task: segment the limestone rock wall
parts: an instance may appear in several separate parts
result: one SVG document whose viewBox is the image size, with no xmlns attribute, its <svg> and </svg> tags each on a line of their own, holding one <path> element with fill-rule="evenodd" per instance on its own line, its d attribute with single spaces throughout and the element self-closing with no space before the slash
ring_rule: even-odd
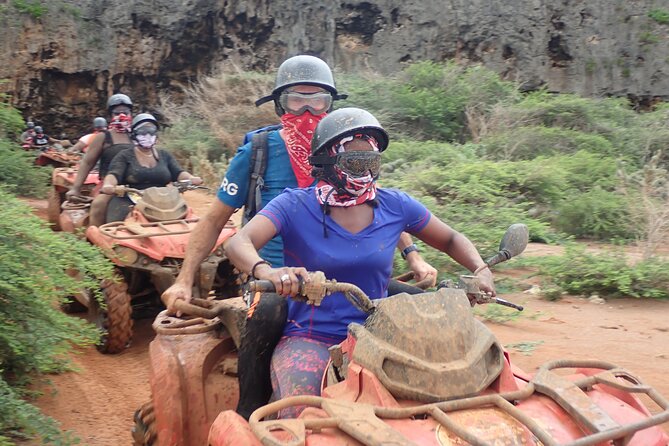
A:
<svg viewBox="0 0 669 446">
<path fill-rule="evenodd" d="M 408 62 L 428 59 L 439 61 L 454 58 L 463 63 L 481 63 L 531 90 L 545 85 L 549 90 L 595 96 L 627 96 L 640 102 L 669 98 L 669 26 L 648 17 L 651 10 L 669 11 L 667 0 L 534 0 L 512 1 L 476 0 L 377 0 L 373 2 L 353 0 L 125 0 L 53 0 L 39 19 L 5 4 L 0 21 L 0 77 L 7 80 L 0 85 L 1 92 L 10 93 L 14 104 L 49 127 L 74 132 L 82 130 L 96 114 L 103 114 L 107 95 L 120 91 L 131 95 L 142 109 L 152 110 L 161 92 L 179 92 L 179 87 L 223 63 L 256 70 L 269 70 L 288 56 L 300 53 L 316 54 L 341 70 L 353 71 L 371 69 L 391 74 Z"/>
</svg>

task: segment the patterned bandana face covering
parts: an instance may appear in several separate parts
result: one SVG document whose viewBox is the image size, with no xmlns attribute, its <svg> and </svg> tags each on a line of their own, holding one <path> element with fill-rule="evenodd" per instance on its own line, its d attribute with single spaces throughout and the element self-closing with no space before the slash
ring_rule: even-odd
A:
<svg viewBox="0 0 669 446">
<path fill-rule="evenodd" d="M 118 132 L 130 132 L 131 128 L 131 114 L 119 113 L 121 114 L 113 114 L 113 118 L 109 125 L 109 129 Z"/>
<path fill-rule="evenodd" d="M 319 181 L 316 190 L 317 198 L 321 204 L 346 207 L 363 203 L 372 200 L 376 197 L 376 183 L 380 169 L 380 154 L 376 140 L 370 136 L 362 134 L 357 134 L 342 139 L 331 147 L 330 155 L 336 157 L 335 165 L 331 166 L 326 166 L 325 171 L 330 171 L 330 175 L 326 174 L 328 181 Z M 345 144 L 356 138 L 363 139 L 371 145 L 373 151 L 352 151 L 346 152 Z"/>
<path fill-rule="evenodd" d="M 289 156 L 292 168 L 298 183 L 298 187 L 302 188 L 311 186 L 314 180 L 311 174 L 311 166 L 309 162 L 311 140 L 316 127 L 325 114 L 314 115 L 307 111 L 300 115 L 295 115 L 288 113 L 284 114 L 281 118 L 283 136 Z"/>
</svg>

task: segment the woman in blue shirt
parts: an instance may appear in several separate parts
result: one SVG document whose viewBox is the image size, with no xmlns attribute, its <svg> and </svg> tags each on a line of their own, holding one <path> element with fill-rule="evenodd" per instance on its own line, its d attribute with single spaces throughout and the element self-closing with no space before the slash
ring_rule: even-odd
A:
<svg viewBox="0 0 669 446">
<path fill-rule="evenodd" d="M 344 340 L 349 322 L 364 322 L 365 314 L 357 310 L 342 294 L 332 294 L 318 308 L 289 298 L 297 292 L 299 279 L 309 281 L 307 271 L 323 271 L 328 279 L 355 284 L 372 298 L 385 298 L 392 270 L 393 252 L 402 232 L 407 232 L 447 254 L 470 271 L 474 271 L 485 265 L 471 241 L 431 214 L 422 204 L 401 191 L 377 188 L 381 152 L 388 146 L 388 136 L 374 116 L 362 109 L 344 108 L 332 112 L 319 123 L 314 135 L 310 161 L 314 169 L 312 174 L 318 181 L 316 185 L 305 189 L 288 189 L 269 203 L 226 245 L 226 254 L 241 271 L 249 272 L 253 277 L 272 281 L 278 293 L 288 297 L 288 318 L 283 337 L 276 348 L 272 360 L 272 379 L 276 398 L 319 393 L 320 383 L 328 358 L 328 347 Z M 284 268 L 273 268 L 258 255 L 257 250 L 278 233 L 284 240 Z M 483 267 L 478 274 L 482 290 L 495 294 L 492 272 Z M 290 409 L 280 416 L 298 415 Z"/>
</svg>

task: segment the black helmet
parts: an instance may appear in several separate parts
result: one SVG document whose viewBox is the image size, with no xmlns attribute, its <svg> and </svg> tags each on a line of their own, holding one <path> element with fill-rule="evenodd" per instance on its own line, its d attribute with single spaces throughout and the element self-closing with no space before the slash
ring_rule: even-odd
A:
<svg viewBox="0 0 669 446">
<path fill-rule="evenodd" d="M 113 95 L 108 99 L 107 107 L 110 112 L 112 108 L 119 105 L 126 105 L 131 109 L 133 108 L 133 104 L 131 100 L 127 95 L 118 93 Z"/>
<path fill-rule="evenodd" d="M 323 156 L 328 157 L 326 149 L 337 141 L 348 135 L 356 133 L 362 133 L 367 134 L 377 139 L 379 152 L 383 152 L 387 148 L 389 140 L 387 132 L 383 128 L 375 117 L 370 113 L 362 109 L 349 107 L 336 110 L 324 117 L 319 123 L 315 131 L 311 144 L 311 154 L 310 161 L 311 165 L 319 167 L 323 165 Z"/>
<path fill-rule="evenodd" d="M 133 118 L 131 126 L 133 132 L 139 125 L 146 122 L 150 122 L 154 124 L 158 129 L 159 125 L 158 122 L 152 114 L 148 113 L 141 113 Z"/>
<path fill-rule="evenodd" d="M 34 122 L 30 121 L 27 121 L 26 123 L 26 127 L 29 129 L 34 129 L 35 127 L 35 126 Z"/>
<path fill-rule="evenodd" d="M 275 86 L 272 94 L 264 97 L 255 102 L 257 107 L 267 102 L 274 100 L 278 115 L 283 114 L 283 110 L 278 104 L 278 98 L 282 91 L 289 87 L 297 85 L 311 85 L 320 87 L 328 91 L 333 95 L 333 99 L 345 99 L 347 95 L 338 93 L 335 84 L 332 71 L 326 62 L 316 57 L 308 55 L 299 55 L 290 58 L 283 62 L 278 69 L 275 82 Z"/>
<path fill-rule="evenodd" d="M 40 126 L 35 126 L 34 129 L 37 134 L 39 134 L 43 133 L 43 128 Z"/>
<path fill-rule="evenodd" d="M 107 122 L 105 118 L 101 117 L 96 117 L 93 121 L 93 127 L 96 129 L 105 127 L 106 129 L 107 125 Z"/>
</svg>

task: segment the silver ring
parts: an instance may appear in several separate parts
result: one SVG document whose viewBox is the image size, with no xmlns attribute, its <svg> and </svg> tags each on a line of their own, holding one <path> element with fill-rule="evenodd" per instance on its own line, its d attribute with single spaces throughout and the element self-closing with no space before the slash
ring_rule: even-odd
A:
<svg viewBox="0 0 669 446">
<path fill-rule="evenodd" d="M 290 276 L 287 274 L 285 274 L 280 277 L 281 282 L 285 282 L 289 280 L 290 280 Z"/>
</svg>

